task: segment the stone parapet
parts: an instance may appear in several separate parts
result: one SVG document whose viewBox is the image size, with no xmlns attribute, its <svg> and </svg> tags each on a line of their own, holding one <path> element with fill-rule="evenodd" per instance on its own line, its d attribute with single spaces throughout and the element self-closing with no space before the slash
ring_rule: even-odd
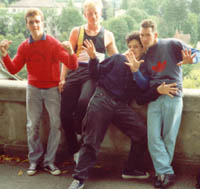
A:
<svg viewBox="0 0 200 189">
<path fill-rule="evenodd" d="M 26 87 L 27 83 L 24 81 L 4 80 L 0 80 L 0 149 L 0 153 L 6 153 L 10 154 L 15 153 L 25 156 L 27 155 L 26 121 L 26 101 L 25 103 L 26 95 Z M 184 97 L 183 99 L 184 103 L 183 114 L 179 133 L 176 145 L 174 163 L 181 164 L 187 164 L 200 165 L 200 89 L 184 89 Z M 124 156 L 128 152 L 130 144 L 129 138 L 122 134 L 118 129 L 111 125 L 105 137 L 104 141 L 102 145 L 102 152 L 109 154 L 109 153 L 116 154 L 120 156 Z M 44 145 L 46 144 L 49 130 L 49 125 L 48 116 L 46 111 L 44 111 L 44 115 L 41 121 L 41 125 L 40 130 L 41 139 Z M 132 106 L 136 111 L 140 112 L 146 120 L 146 114 L 147 106 L 139 106 L 133 102 Z M 60 151 L 67 149 L 62 147 L 67 145 L 61 145 Z M 65 143 L 64 136 L 61 144 Z"/>
</svg>

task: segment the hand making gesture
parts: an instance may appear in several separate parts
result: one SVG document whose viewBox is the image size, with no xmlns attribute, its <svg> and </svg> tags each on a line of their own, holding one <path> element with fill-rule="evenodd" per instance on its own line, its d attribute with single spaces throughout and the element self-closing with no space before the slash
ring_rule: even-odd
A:
<svg viewBox="0 0 200 189">
<path fill-rule="evenodd" d="M 137 72 L 142 62 L 143 64 L 144 60 L 137 60 L 133 52 L 129 51 L 126 53 L 125 54 L 126 58 L 127 57 L 128 62 L 125 62 L 125 64 L 129 66 L 132 72 Z"/>
<path fill-rule="evenodd" d="M 96 50 L 94 45 L 92 41 L 93 40 L 87 40 L 87 38 L 84 42 L 84 44 L 83 48 L 88 54 L 91 59 L 95 59 L 96 57 Z"/>
<path fill-rule="evenodd" d="M 0 42 L 0 49 L 2 57 L 5 57 L 7 55 L 9 46 L 12 42 L 13 41 L 10 41 L 6 39 Z"/>
<path fill-rule="evenodd" d="M 192 55 L 191 50 L 185 49 L 186 50 L 182 50 L 182 58 L 183 60 L 176 65 L 180 66 L 184 64 L 193 64 L 193 58 L 197 55 L 195 54 Z"/>
</svg>

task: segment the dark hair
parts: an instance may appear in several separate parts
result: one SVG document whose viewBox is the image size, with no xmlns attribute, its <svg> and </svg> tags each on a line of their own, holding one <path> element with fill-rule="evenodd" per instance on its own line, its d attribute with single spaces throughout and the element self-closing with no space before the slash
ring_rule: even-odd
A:
<svg viewBox="0 0 200 189">
<path fill-rule="evenodd" d="M 127 44 L 127 46 L 129 42 L 133 40 L 137 40 L 142 47 L 143 47 L 143 46 L 140 39 L 140 33 L 137 31 L 135 31 L 131 33 L 126 36 L 126 40 Z"/>
<path fill-rule="evenodd" d="M 149 19 L 146 19 L 142 21 L 140 25 L 142 28 L 152 28 L 153 33 L 154 32 L 157 31 L 157 25 L 156 24 L 153 20 Z"/>
</svg>

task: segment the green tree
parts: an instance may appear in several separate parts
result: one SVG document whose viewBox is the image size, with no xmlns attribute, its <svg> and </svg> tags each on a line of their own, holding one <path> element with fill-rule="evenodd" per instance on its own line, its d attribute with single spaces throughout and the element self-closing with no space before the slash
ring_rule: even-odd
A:
<svg viewBox="0 0 200 189">
<path fill-rule="evenodd" d="M 120 5 L 121 9 L 127 10 L 129 6 L 129 0 L 122 0 L 121 7 Z"/>
<path fill-rule="evenodd" d="M 168 36 L 168 37 L 172 37 L 174 34 L 176 30 L 181 31 L 184 23 L 187 18 L 189 9 L 188 8 L 188 1 L 186 0 L 167 0 L 169 1 L 165 1 L 161 6 L 161 15 L 159 15 L 163 18 L 164 22 L 163 23 L 167 24 L 168 28 L 167 32 Z"/>
<path fill-rule="evenodd" d="M 58 28 L 61 33 L 66 32 L 67 32 L 67 33 L 69 37 L 70 31 L 71 31 L 73 27 L 81 25 L 84 23 L 83 17 L 78 10 L 74 7 L 66 7 L 68 8 L 63 8 L 61 15 L 60 14 L 58 22 L 57 25 L 58 23 Z"/>
<path fill-rule="evenodd" d="M 182 28 L 183 33 L 188 34 L 190 34 L 191 38 L 191 42 L 192 44 L 196 44 L 198 39 L 198 17 L 195 13 L 191 13 L 191 11 L 188 15 L 188 17 L 185 21 Z"/>
<path fill-rule="evenodd" d="M 198 0 L 192 0 L 190 7 L 191 11 L 196 14 L 200 14 L 200 1 Z"/>
<path fill-rule="evenodd" d="M 139 23 L 144 19 L 148 18 L 149 16 L 145 11 L 138 8 L 130 8 L 132 9 L 128 9 L 126 14 L 132 17 L 132 19 L 133 17 L 135 21 Z"/>
<path fill-rule="evenodd" d="M 29 36 L 29 33 L 26 27 L 26 23 L 24 17 L 24 12 L 19 12 L 17 13 L 12 15 L 12 19 L 11 24 L 9 28 L 9 33 L 13 35 L 14 36 L 20 34 L 18 33 L 22 33 L 23 34 L 25 38 Z"/>
<path fill-rule="evenodd" d="M 51 8 L 42 8 L 43 14 L 44 14 L 45 22 L 45 29 L 47 33 L 52 35 L 56 37 L 58 37 L 58 28 L 57 24 L 59 19 L 59 15 L 57 9 Z"/>
<path fill-rule="evenodd" d="M 8 32 L 8 23 L 10 23 L 10 17 L 9 17 L 7 9 L 1 9 L 0 14 L 0 35 L 6 35 Z"/>
<path fill-rule="evenodd" d="M 123 52 L 127 49 L 126 45 L 125 40 L 126 35 L 130 32 L 128 23 L 127 22 L 127 17 L 121 16 L 120 17 L 112 18 L 108 20 L 103 23 L 104 27 L 109 30 L 112 31 L 115 37 L 116 44 L 118 48 L 119 52 Z"/>
</svg>

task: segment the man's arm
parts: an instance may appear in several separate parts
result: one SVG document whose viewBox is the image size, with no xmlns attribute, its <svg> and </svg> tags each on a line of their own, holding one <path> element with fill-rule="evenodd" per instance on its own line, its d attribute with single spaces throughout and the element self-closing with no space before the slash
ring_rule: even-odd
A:
<svg viewBox="0 0 200 189">
<path fill-rule="evenodd" d="M 105 38 L 104 40 L 106 49 L 109 56 L 113 56 L 111 55 L 118 53 L 118 50 L 116 46 L 115 39 L 113 33 L 107 30 L 105 30 Z"/>
<path fill-rule="evenodd" d="M 176 83 L 167 84 L 163 83 L 161 85 L 157 85 L 152 87 L 145 91 L 138 90 L 138 92 L 136 96 L 136 102 L 140 105 L 146 104 L 157 99 L 160 95 L 167 95 L 171 97 L 172 99 L 173 97 L 173 95 L 177 94 L 178 90 L 177 86 L 176 88 Z"/>
<path fill-rule="evenodd" d="M 20 45 L 17 51 L 17 55 L 16 53 L 14 60 L 13 58 L 13 62 L 11 59 L 8 54 L 8 50 L 9 46 L 12 42 L 13 41 L 9 41 L 5 39 L 6 40 L 1 41 L 0 44 L 0 48 L 2 59 L 4 63 L 4 64 L 7 69 L 11 74 L 15 74 L 21 70 L 25 63 L 25 60 L 23 54 L 22 46 Z"/>
<path fill-rule="evenodd" d="M 67 74 L 69 70 L 64 64 L 62 64 L 61 73 L 59 85 L 59 87 L 58 87 L 60 92 L 64 91 L 63 90 L 64 84 L 65 86 Z M 71 44 L 73 50 L 75 50 L 76 45 L 77 43 L 79 31 L 79 27 L 75 27 L 74 30 L 73 28 L 70 34 L 69 40 Z"/>
</svg>

